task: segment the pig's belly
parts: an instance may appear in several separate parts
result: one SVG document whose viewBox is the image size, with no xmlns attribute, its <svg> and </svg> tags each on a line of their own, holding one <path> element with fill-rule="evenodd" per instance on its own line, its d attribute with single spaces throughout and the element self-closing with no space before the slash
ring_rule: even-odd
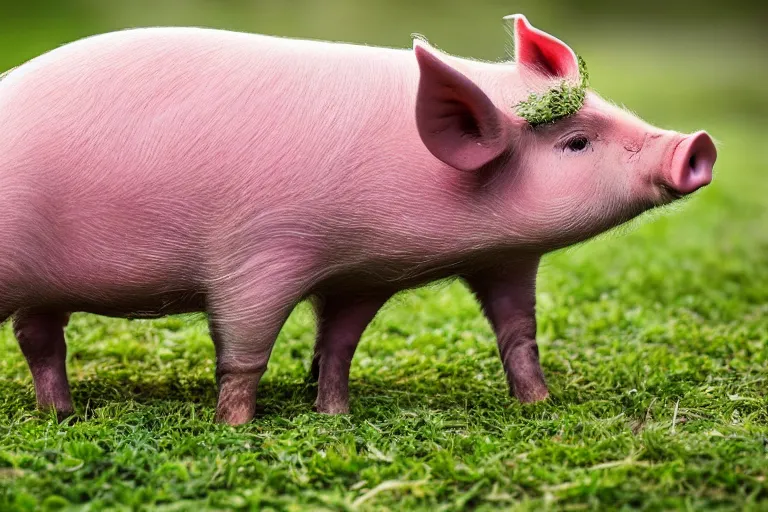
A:
<svg viewBox="0 0 768 512">
<path fill-rule="evenodd" d="M 206 309 L 205 295 L 199 292 L 185 291 L 164 294 L 150 297 L 100 300 L 78 300 L 64 304 L 52 305 L 54 309 L 70 312 L 85 312 L 104 316 L 121 318 L 142 319 L 158 318 L 169 315 L 202 312 Z"/>
</svg>

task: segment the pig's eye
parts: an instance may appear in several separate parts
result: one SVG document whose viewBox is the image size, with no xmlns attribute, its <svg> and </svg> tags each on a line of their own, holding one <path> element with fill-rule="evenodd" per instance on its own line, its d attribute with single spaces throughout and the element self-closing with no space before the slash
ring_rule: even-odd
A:
<svg viewBox="0 0 768 512">
<path fill-rule="evenodd" d="M 565 145 L 565 148 L 573 152 L 580 152 L 586 149 L 589 145 L 589 140 L 584 136 L 577 136 L 568 140 Z"/>
</svg>

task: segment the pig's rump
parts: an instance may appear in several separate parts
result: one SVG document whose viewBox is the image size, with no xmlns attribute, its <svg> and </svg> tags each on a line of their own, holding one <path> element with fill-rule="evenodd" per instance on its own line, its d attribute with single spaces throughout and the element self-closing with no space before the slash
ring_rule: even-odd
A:
<svg viewBox="0 0 768 512">
<path fill-rule="evenodd" d="M 61 47 L 12 71 L 0 81 L 0 311 L 4 319 L 19 306 L 53 308 L 126 316 L 155 316 L 203 309 L 212 253 L 221 258 L 222 239 L 232 247 L 238 237 L 248 237 L 238 222 L 263 215 L 270 200 L 283 199 L 280 177 L 269 164 L 269 148 L 276 145 L 274 125 L 263 118 L 279 106 L 267 95 L 268 85 L 282 86 L 280 73 L 258 73 L 258 66 L 270 66 L 252 46 L 260 37 L 212 31 L 189 32 L 181 29 L 162 32 L 146 31 L 106 35 Z"/>
</svg>

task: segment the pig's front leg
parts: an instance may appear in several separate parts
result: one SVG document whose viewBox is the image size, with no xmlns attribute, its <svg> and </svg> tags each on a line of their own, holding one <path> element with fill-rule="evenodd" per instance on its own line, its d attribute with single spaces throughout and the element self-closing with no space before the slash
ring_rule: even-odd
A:
<svg viewBox="0 0 768 512">
<path fill-rule="evenodd" d="M 548 397 L 548 391 L 540 364 L 536 338 L 535 299 L 535 284 L 539 258 L 508 264 L 505 268 L 487 271 L 467 277 L 468 283 L 480 301 L 484 311 L 495 331 L 500 355 L 510 388 L 510 392 L 524 403 L 540 401 Z"/>
<path fill-rule="evenodd" d="M 314 358 L 312 364 L 312 375 L 318 382 L 318 392 L 314 408 L 318 412 L 328 414 L 340 414 L 349 412 L 349 396 L 348 383 L 351 362 L 362 334 L 379 309 L 388 299 L 389 295 L 368 297 L 318 297 L 316 304 L 318 327 Z"/>
<path fill-rule="evenodd" d="M 68 314 L 39 311 L 19 311 L 14 315 L 13 324 L 14 333 L 32 373 L 38 406 L 42 410 L 54 410 L 60 420 L 72 414 L 73 408 L 69 385 L 66 372 L 66 344 L 64 336 L 64 328 L 68 322 Z"/>
</svg>

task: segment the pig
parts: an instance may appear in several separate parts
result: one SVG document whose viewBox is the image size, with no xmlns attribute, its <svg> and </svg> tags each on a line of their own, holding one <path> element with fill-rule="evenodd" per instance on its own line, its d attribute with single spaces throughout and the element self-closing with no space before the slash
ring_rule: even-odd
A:
<svg viewBox="0 0 768 512">
<path fill-rule="evenodd" d="M 418 37 L 409 50 L 291 39 L 202 28 L 167 27 L 133 29 L 92 36 L 60 47 L 10 70 L 0 82 L 0 321 L 12 318 L 13 330 L 32 373 L 38 406 L 64 417 L 74 412 L 67 375 L 64 329 L 72 311 L 133 319 L 194 312 L 206 312 L 216 353 L 217 421 L 237 426 L 253 419 L 259 382 L 266 369 L 276 336 L 296 303 L 310 298 L 317 312 L 318 330 L 311 372 L 317 380 L 316 411 L 332 414 L 349 412 L 349 367 L 361 335 L 383 304 L 395 293 L 443 278 L 462 278 L 477 297 L 494 330 L 511 394 L 523 403 L 543 400 L 549 395 L 536 347 L 535 292 L 537 269 L 543 254 L 593 237 L 647 211 L 694 192 L 710 182 L 717 149 L 706 132 L 686 134 L 655 128 L 589 90 L 579 111 L 550 123 L 531 125 L 514 108 L 531 94 L 580 80 L 576 54 L 564 42 L 531 26 L 524 15 L 515 15 L 515 59 L 503 62 L 484 62 L 448 55 Z"/>
</svg>

